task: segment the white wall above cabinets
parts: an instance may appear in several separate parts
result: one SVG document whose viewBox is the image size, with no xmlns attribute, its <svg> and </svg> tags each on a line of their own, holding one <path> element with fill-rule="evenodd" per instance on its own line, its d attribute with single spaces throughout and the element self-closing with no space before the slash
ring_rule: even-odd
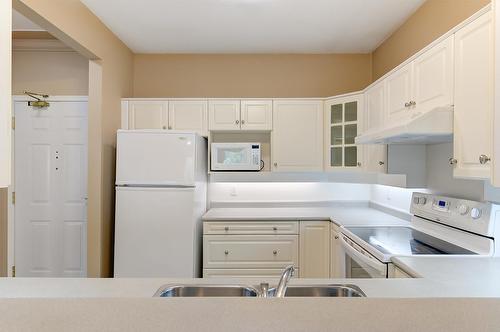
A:
<svg viewBox="0 0 500 332">
<path fill-rule="evenodd" d="M 260 100 L 254 99 L 250 100 L 228 99 L 215 99 L 209 101 L 209 131 L 237 131 L 241 130 L 254 131 L 268 131 L 272 130 L 272 100 Z"/>
<path fill-rule="evenodd" d="M 201 135 L 207 136 L 208 132 L 208 101 L 205 99 L 157 99 L 122 99 L 121 129 L 159 129 L 195 131 Z"/>
<path fill-rule="evenodd" d="M 272 155 L 272 171 L 323 171 L 323 100 L 296 100 L 278 99 L 273 101 L 273 116 L 272 147 L 271 151 Z"/>
<path fill-rule="evenodd" d="M 491 175 L 491 163 L 493 144 L 493 118 L 494 96 L 494 36 L 492 15 L 489 11 L 455 33 L 455 93 L 454 126 L 454 173 L 454 177 L 490 179 Z"/>
<path fill-rule="evenodd" d="M 348 96 L 329 99 L 324 102 L 324 120 L 325 124 L 324 128 L 325 148 L 324 156 L 325 170 L 329 170 L 343 168 L 360 170 L 363 165 L 363 150 L 361 146 L 355 145 L 355 138 L 362 129 L 363 121 L 363 94 L 356 94 Z"/>
</svg>

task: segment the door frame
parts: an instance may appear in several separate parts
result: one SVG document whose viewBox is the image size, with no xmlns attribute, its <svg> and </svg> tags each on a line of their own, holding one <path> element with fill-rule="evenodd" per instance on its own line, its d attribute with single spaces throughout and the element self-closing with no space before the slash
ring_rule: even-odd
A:
<svg viewBox="0 0 500 332">
<path fill-rule="evenodd" d="M 11 127 L 11 184 L 8 188 L 7 209 L 7 227 L 8 231 L 7 238 L 7 276 L 12 278 L 12 267 L 15 266 L 15 208 L 13 203 L 12 205 L 12 193 L 15 192 L 15 129 Z M 89 102 L 89 96 L 74 95 L 76 96 L 49 96 L 48 100 L 56 102 Z M 32 101 L 32 98 L 25 95 L 12 95 L 12 120 L 15 120 L 15 102 L 25 102 Z M 87 117 L 87 122 L 89 122 L 89 111 Z M 88 147 L 88 137 L 87 139 L 87 149 Z M 87 195 L 89 195 L 88 191 Z"/>
</svg>

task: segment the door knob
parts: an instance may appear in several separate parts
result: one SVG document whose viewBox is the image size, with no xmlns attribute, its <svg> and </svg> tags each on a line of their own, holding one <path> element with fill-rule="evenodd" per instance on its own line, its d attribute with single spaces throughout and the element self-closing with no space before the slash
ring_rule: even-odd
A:
<svg viewBox="0 0 500 332">
<path fill-rule="evenodd" d="M 480 164 L 485 164 L 490 161 L 491 161 L 491 158 L 483 154 L 479 156 L 479 160 Z"/>
</svg>

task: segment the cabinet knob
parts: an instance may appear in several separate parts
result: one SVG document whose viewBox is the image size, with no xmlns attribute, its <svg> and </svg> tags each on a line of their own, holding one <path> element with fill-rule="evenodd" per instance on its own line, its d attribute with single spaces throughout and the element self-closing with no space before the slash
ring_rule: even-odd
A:
<svg viewBox="0 0 500 332">
<path fill-rule="evenodd" d="M 274 167 L 277 167 L 278 165 L 276 161 L 274 164 Z"/>
<path fill-rule="evenodd" d="M 273 250 L 273 255 L 277 255 L 278 251 L 277 250 Z"/>
<path fill-rule="evenodd" d="M 416 102 L 414 101 L 410 101 L 409 104 L 409 106 L 416 106 Z"/>
<path fill-rule="evenodd" d="M 409 102 L 405 102 L 405 105 L 404 103 L 405 108 L 407 108 L 411 105 L 410 104 Z"/>
<path fill-rule="evenodd" d="M 450 158 L 449 159 L 449 164 L 452 165 L 456 165 L 458 161 L 454 158 L 452 157 Z"/>
<path fill-rule="evenodd" d="M 172 128 L 172 126 L 168 126 L 168 129 L 171 130 Z"/>
<path fill-rule="evenodd" d="M 362 166 L 361 162 L 357 162 L 357 166 L 360 167 Z"/>
<path fill-rule="evenodd" d="M 227 251 L 226 249 L 224 252 L 225 255 L 228 255 L 229 253 L 228 249 Z"/>
<path fill-rule="evenodd" d="M 162 126 L 162 129 L 167 129 L 167 127 L 166 126 Z"/>
<path fill-rule="evenodd" d="M 380 164 L 378 165 L 382 165 L 381 166 L 385 164 L 385 163 L 386 162 L 382 161 L 377 162 Z"/>
<path fill-rule="evenodd" d="M 483 154 L 479 156 L 479 160 L 480 164 L 485 164 L 490 161 L 491 161 L 491 158 Z"/>
<path fill-rule="evenodd" d="M 244 125 L 245 124 L 245 120 L 241 120 L 241 124 Z"/>
<path fill-rule="evenodd" d="M 236 120 L 235 123 L 238 124 L 239 124 L 239 120 Z"/>
<path fill-rule="evenodd" d="M 275 225 L 273 228 L 273 231 L 277 231 L 277 227 Z"/>
<path fill-rule="evenodd" d="M 339 236 L 337 235 L 333 237 L 336 239 L 339 239 Z"/>
<path fill-rule="evenodd" d="M 229 231 L 229 227 L 227 226 L 225 227 L 224 228 L 225 231 Z"/>
</svg>

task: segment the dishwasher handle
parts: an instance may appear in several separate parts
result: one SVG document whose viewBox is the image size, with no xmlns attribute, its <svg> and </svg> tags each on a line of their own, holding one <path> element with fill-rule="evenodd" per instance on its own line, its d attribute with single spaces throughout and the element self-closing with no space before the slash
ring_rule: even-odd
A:
<svg viewBox="0 0 500 332">
<path fill-rule="evenodd" d="M 341 235 L 340 239 L 343 248 L 347 254 L 357 261 L 367 265 L 380 273 L 380 275 L 385 277 L 387 268 L 386 264 L 382 263 L 375 258 L 372 258 L 361 252 L 347 242 L 345 236 Z"/>
</svg>

